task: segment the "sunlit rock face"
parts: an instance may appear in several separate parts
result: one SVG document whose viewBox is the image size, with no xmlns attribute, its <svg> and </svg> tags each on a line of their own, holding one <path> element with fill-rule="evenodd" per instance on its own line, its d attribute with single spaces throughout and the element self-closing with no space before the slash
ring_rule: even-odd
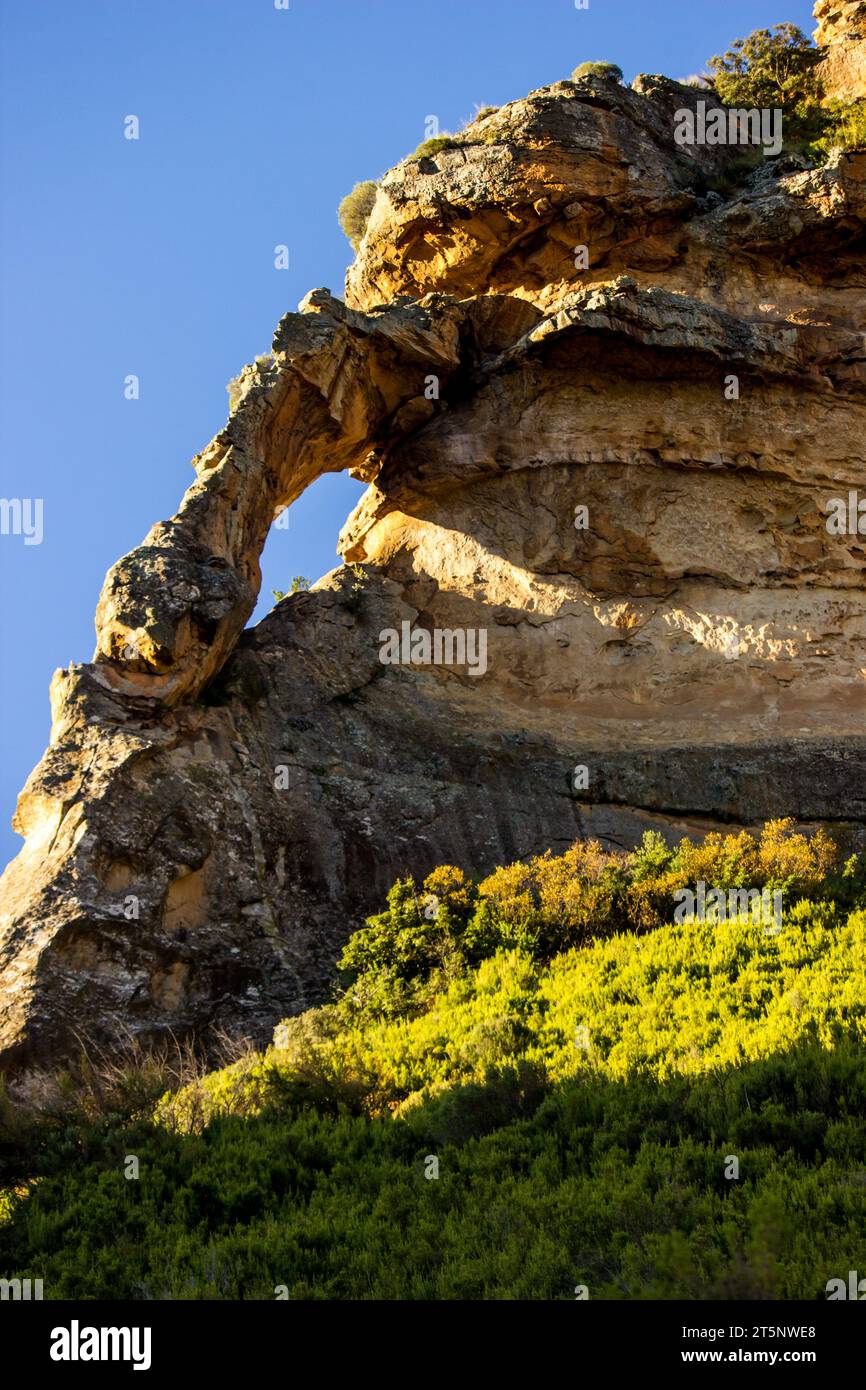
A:
<svg viewBox="0 0 866 1390">
<path fill-rule="evenodd" d="M 818 0 L 814 12 L 817 23 L 815 41 L 823 51 L 821 74 L 827 97 L 849 101 L 866 96 L 866 0 Z"/>
<path fill-rule="evenodd" d="M 630 846 L 652 825 L 676 834 L 783 815 L 835 824 L 855 839 L 866 831 L 866 293 L 866 152 L 839 154 L 823 169 L 772 159 L 743 175 L 740 149 L 675 143 L 676 113 L 713 97 L 654 76 L 629 88 L 596 79 L 555 84 L 484 118 L 453 147 L 404 162 L 385 176 L 343 300 L 317 289 L 277 326 L 271 357 L 244 371 L 229 422 L 194 461 L 196 477 L 177 510 L 109 571 L 99 603 L 94 662 L 55 674 L 51 744 L 22 792 L 15 822 L 26 844 L 4 876 L 0 950 L 0 1055 L 9 1067 L 61 1057 L 76 1035 L 106 1041 L 130 1030 L 143 1039 L 219 1027 L 266 1039 L 275 1021 L 324 997 L 340 945 L 400 875 L 451 861 L 474 873 L 587 835 Z M 338 538 L 344 564 L 246 630 L 260 586 L 259 555 L 275 515 L 324 472 L 347 469 L 370 485 Z M 862 5 L 818 5 L 832 61 L 862 42 Z"/>
</svg>

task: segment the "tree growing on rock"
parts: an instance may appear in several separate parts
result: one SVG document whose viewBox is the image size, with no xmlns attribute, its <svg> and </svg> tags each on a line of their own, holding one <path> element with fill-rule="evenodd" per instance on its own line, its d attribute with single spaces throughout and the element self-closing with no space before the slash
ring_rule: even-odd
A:
<svg viewBox="0 0 866 1390">
<path fill-rule="evenodd" d="M 781 107 L 792 114 L 804 116 L 819 103 L 820 85 L 816 71 L 819 52 L 801 30 L 792 23 L 782 23 L 771 29 L 758 29 L 745 39 L 737 39 L 725 53 L 711 58 L 708 64 L 718 96 L 728 106 L 754 108 Z"/>
</svg>

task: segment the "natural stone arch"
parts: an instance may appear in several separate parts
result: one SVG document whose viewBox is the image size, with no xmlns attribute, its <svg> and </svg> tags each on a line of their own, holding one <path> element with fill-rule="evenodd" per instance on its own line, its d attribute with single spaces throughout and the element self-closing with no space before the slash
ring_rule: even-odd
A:
<svg viewBox="0 0 866 1390">
<path fill-rule="evenodd" d="M 171 520 L 154 525 L 142 543 L 116 563 L 107 574 L 96 612 L 97 645 L 94 659 L 107 683 L 119 693 L 156 699 L 168 704 L 195 697 L 222 665 L 254 609 L 261 581 L 259 558 L 274 517 L 326 471 L 363 470 L 371 451 L 391 446 L 432 409 L 422 393 L 425 374 L 434 371 L 444 384 L 460 363 L 459 325 L 465 313 L 455 302 L 433 294 L 418 302 L 368 315 L 350 310 L 323 289 L 308 294 L 298 313 L 285 315 L 274 336 L 272 364 L 247 370 L 245 390 L 225 426 L 194 461 L 197 476 Z"/>
</svg>

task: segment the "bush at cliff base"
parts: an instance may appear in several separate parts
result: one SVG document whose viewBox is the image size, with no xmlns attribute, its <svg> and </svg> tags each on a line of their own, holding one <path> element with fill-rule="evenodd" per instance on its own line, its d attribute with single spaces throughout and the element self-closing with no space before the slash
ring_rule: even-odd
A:
<svg viewBox="0 0 866 1390">
<path fill-rule="evenodd" d="M 151 1114 L 77 1116 L 41 1135 L 31 1179 L 7 1191 L 0 1226 L 0 1266 L 8 1276 L 43 1278 L 46 1298 L 474 1298 L 571 1299 L 583 1287 L 590 1298 L 824 1298 L 828 1281 L 866 1266 L 866 925 L 862 860 L 778 821 L 758 836 L 713 836 L 675 851 L 653 835 L 632 856 L 611 856 L 592 844 L 503 868 L 477 886 L 449 865 L 418 886 L 405 879 L 343 953 L 344 989 L 334 1002 L 280 1025 L 274 1045 L 163 1097 Z M 746 916 L 675 920 L 668 910 L 682 882 L 698 874 L 721 884 L 784 884 L 781 928 Z M 138 1158 L 138 1178 L 126 1177 L 131 1154 Z"/>
</svg>

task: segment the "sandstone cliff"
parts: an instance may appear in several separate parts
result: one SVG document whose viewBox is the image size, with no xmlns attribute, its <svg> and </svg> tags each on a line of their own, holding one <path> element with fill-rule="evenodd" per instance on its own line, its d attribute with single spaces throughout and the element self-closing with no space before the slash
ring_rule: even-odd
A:
<svg viewBox="0 0 866 1390">
<path fill-rule="evenodd" d="M 277 326 L 271 361 L 246 369 L 228 424 L 194 461 L 196 476 L 178 510 L 109 571 L 99 602 L 94 662 L 55 674 L 51 745 L 22 792 L 15 822 L 26 843 L 4 876 L 0 952 L 0 1054 L 9 1065 L 62 1053 L 74 1031 L 96 1037 L 222 1026 L 264 1038 L 275 1021 L 321 997 L 339 944 L 399 874 L 453 861 L 474 872 L 590 834 L 627 845 L 651 824 L 669 829 L 786 815 L 866 827 L 864 536 L 827 530 L 827 502 L 866 488 L 866 150 L 839 154 L 823 169 L 781 158 L 743 174 L 736 149 L 674 144 L 674 112 L 708 95 L 655 76 L 627 87 L 593 78 L 553 84 L 476 122 L 451 149 L 404 161 L 384 178 L 342 302 L 320 288 Z M 349 468 L 370 485 L 339 537 L 343 565 L 245 631 L 260 585 L 259 556 L 274 515 L 324 472 Z M 382 632 L 424 629 L 486 634 L 486 667 L 382 664 Z M 863 4 L 819 4 L 817 12 L 836 79 L 862 84 Z"/>
<path fill-rule="evenodd" d="M 849 100 L 866 97 L 866 0 L 819 0 L 814 9 L 818 25 L 815 34 L 815 41 L 823 50 L 821 76 L 828 97 Z"/>
</svg>

